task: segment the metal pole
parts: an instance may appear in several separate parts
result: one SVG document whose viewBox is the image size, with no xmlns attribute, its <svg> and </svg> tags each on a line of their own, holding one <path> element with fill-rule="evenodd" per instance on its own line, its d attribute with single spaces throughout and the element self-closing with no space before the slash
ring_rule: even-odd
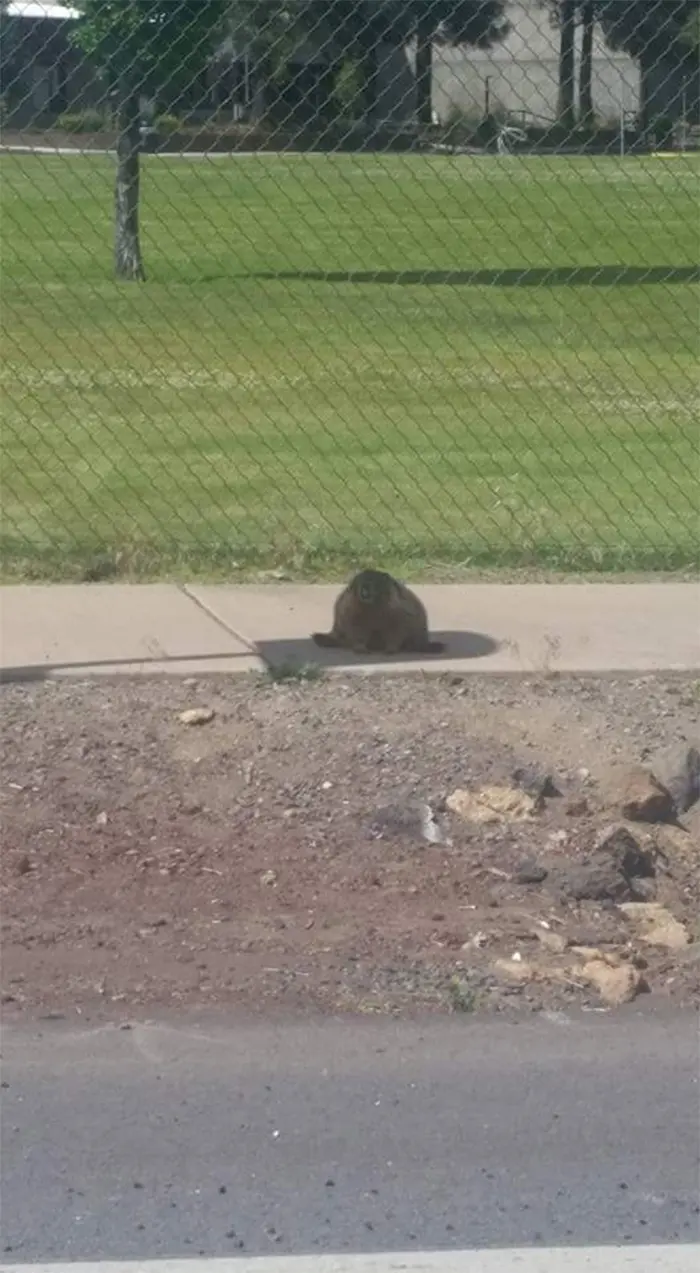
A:
<svg viewBox="0 0 700 1273">
<path fill-rule="evenodd" d="M 490 77 L 486 75 L 484 82 L 484 118 L 488 119 L 490 116 Z"/>
<path fill-rule="evenodd" d="M 621 95 L 620 104 L 620 157 L 624 157 L 625 153 L 625 134 L 624 111 L 624 99 Z"/>
</svg>

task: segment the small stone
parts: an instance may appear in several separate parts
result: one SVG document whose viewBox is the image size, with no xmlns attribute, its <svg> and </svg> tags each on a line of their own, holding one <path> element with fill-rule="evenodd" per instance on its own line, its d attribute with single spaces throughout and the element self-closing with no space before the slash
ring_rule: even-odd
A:
<svg viewBox="0 0 700 1273">
<path fill-rule="evenodd" d="M 201 802 L 195 799 L 184 798 L 181 805 L 182 812 L 188 815 L 195 815 L 203 811 L 203 806 Z"/>
<path fill-rule="evenodd" d="M 17 863 L 17 873 L 20 875 L 26 875 L 32 871 L 32 862 L 28 855 L 25 854 L 20 857 Z"/>
<path fill-rule="evenodd" d="M 369 834 L 374 839 L 381 839 L 390 836 L 406 837 L 420 843 L 430 843 L 450 845 L 451 841 L 444 827 L 438 812 L 428 803 L 408 801 L 378 807 L 374 812 L 369 828 Z"/>
<path fill-rule="evenodd" d="M 187 709 L 179 713 L 179 719 L 181 723 L 191 726 L 202 725 L 211 722 L 215 716 L 215 711 L 211 708 L 198 707 Z"/>
<path fill-rule="evenodd" d="M 529 821 L 538 811 L 538 801 L 527 793 L 517 788 L 493 786 L 489 786 L 474 792 L 462 789 L 455 790 L 446 800 L 447 808 L 467 820 L 480 824 Z"/>
<path fill-rule="evenodd" d="M 554 954 L 563 954 L 567 947 L 567 941 L 565 937 L 559 933 L 540 929 L 535 930 L 537 939 L 543 948 Z"/>
<path fill-rule="evenodd" d="M 105 827 L 108 823 L 108 815 L 106 811 L 101 811 L 96 818 L 96 825 L 99 827 Z"/>
<path fill-rule="evenodd" d="M 488 941 L 488 934 L 482 931 L 478 931 L 466 942 L 462 945 L 462 949 L 465 950 L 472 948 L 481 949 L 487 945 Z"/>
<path fill-rule="evenodd" d="M 612 966 L 603 960 L 595 958 L 586 962 L 580 971 L 581 975 L 596 988 L 602 1001 L 612 1006 L 617 1006 L 631 1001 L 640 993 L 648 988 L 639 970 L 629 963 Z"/>
<path fill-rule="evenodd" d="M 640 937 L 646 944 L 673 951 L 679 951 L 689 945 L 690 937 L 687 929 L 661 904 L 650 902 L 633 902 L 620 905 L 620 909 L 640 930 Z"/>
<path fill-rule="evenodd" d="M 570 817 L 582 817 L 590 814 L 590 806 L 588 800 L 584 795 L 579 797 L 572 797 L 565 805 L 565 814 Z"/>
<path fill-rule="evenodd" d="M 534 861 L 527 860 L 520 864 L 512 876 L 514 882 L 521 884 L 540 884 L 547 878 L 548 872 L 547 868 Z"/>
<path fill-rule="evenodd" d="M 276 885 L 275 884 L 277 880 L 277 873 L 273 870 L 269 869 L 261 874 L 260 879 L 261 885 L 268 886 Z"/>
<path fill-rule="evenodd" d="M 586 944 L 575 944 L 570 947 L 571 953 L 587 962 L 595 960 L 610 964 L 610 961 L 599 947 Z"/>
<path fill-rule="evenodd" d="M 632 821 L 639 822 L 671 822 L 675 820 L 676 814 L 673 798 L 667 789 L 651 771 L 641 766 L 634 766 L 628 770 L 624 776 L 620 787 L 619 802 L 622 815 Z"/>
<path fill-rule="evenodd" d="M 546 798 L 555 798 L 561 794 L 556 785 L 552 776 L 545 771 L 541 771 L 532 766 L 522 766 L 514 770 L 512 774 L 512 780 L 520 788 L 540 803 Z"/>
<path fill-rule="evenodd" d="M 496 973 L 510 981 L 519 984 L 525 984 L 531 981 L 535 976 L 535 970 L 531 964 L 524 960 L 517 961 L 506 959 L 498 959 L 494 961 L 493 968 Z"/>
</svg>

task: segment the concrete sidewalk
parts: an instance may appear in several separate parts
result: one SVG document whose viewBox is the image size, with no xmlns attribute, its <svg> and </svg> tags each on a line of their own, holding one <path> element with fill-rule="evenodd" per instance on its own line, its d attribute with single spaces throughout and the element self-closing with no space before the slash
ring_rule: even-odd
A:
<svg viewBox="0 0 700 1273">
<path fill-rule="evenodd" d="M 267 584 L 234 586 L 154 584 L 129 585 L 113 584 L 7 586 L 0 589 L 0 674 L 4 680 L 29 680 L 61 675 L 248 672 L 270 665 L 315 663 L 348 671 L 441 671 L 499 673 L 700 670 L 700 583 L 584 584 L 507 584 L 423 585 L 416 589 L 428 608 L 432 634 L 448 643 L 445 655 L 434 657 L 397 656 L 390 659 L 319 649 L 309 638 L 313 630 L 328 630 L 338 585 Z"/>
</svg>

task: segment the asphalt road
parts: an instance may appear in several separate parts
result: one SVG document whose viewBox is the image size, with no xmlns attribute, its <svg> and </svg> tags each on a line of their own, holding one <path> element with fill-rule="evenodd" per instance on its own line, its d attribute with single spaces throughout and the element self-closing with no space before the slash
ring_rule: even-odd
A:
<svg viewBox="0 0 700 1273">
<path fill-rule="evenodd" d="M 617 1018 L 592 1014 L 512 1025 L 459 1018 L 410 1024 L 371 1020 L 280 1025 L 160 1024 L 75 1029 L 57 1020 L 30 1027 L 6 1026 L 3 1035 L 2 1258 L 5 1262 L 369 1251 L 698 1241 L 699 1088 L 698 1018 L 631 1009 Z"/>
</svg>

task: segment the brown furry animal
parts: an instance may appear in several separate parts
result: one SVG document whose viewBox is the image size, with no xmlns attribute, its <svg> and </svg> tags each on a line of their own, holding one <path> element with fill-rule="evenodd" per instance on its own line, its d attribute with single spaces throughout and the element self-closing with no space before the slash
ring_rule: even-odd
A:
<svg viewBox="0 0 700 1273">
<path fill-rule="evenodd" d="M 377 653 L 393 654 L 407 652 L 437 654 L 444 649 L 443 643 L 429 640 L 427 615 L 423 604 L 411 590 L 387 573 L 368 569 L 358 573 L 340 594 L 335 603 L 333 625 L 330 633 L 313 633 L 312 638 L 318 646 L 350 649 L 358 654 Z"/>
</svg>

